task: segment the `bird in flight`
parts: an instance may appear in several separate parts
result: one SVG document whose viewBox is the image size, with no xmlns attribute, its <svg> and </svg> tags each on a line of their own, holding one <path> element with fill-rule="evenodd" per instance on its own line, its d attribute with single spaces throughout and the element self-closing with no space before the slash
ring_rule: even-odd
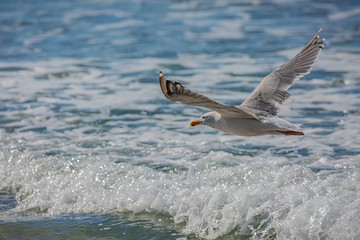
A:
<svg viewBox="0 0 360 240">
<path fill-rule="evenodd" d="M 161 71 L 159 75 L 160 87 L 165 97 L 171 101 L 208 108 L 213 111 L 204 114 L 197 120 L 191 121 L 190 126 L 205 125 L 214 128 L 229 134 L 244 136 L 277 135 L 305 135 L 299 127 L 278 117 L 278 105 L 283 103 L 290 95 L 287 90 L 291 87 L 294 82 L 310 72 L 324 46 L 325 39 L 319 40 L 319 35 L 321 28 L 307 45 L 294 57 L 288 62 L 267 75 L 240 106 L 231 106 L 213 100 L 201 94 L 195 92 L 182 85 L 180 82 L 173 82 L 165 78 Z"/>
</svg>

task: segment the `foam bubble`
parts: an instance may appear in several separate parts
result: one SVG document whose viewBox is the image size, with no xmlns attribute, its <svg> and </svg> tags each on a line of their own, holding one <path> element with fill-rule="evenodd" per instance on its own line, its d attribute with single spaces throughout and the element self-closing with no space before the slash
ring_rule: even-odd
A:
<svg viewBox="0 0 360 240">
<path fill-rule="evenodd" d="M 16 190 L 18 205 L 13 211 L 20 212 L 34 211 L 46 216 L 57 215 L 68 213 L 91 213 L 136 212 L 163 213 L 171 215 L 176 223 L 185 223 L 184 233 L 212 239 L 226 234 L 236 229 L 238 235 L 255 234 L 269 236 L 276 233 L 278 237 L 302 236 L 311 237 L 324 233 L 329 237 L 336 238 L 343 234 L 332 230 L 340 227 L 332 220 L 345 215 L 355 217 L 359 212 L 359 208 L 351 208 L 347 206 L 355 206 L 360 192 L 358 187 L 359 175 L 354 169 L 344 170 L 322 170 L 329 172 L 329 176 L 323 175 L 319 176 L 306 167 L 292 164 L 281 157 L 273 157 L 269 159 L 266 155 L 236 157 L 232 154 L 220 151 L 200 155 L 196 161 L 183 160 L 181 164 L 170 159 L 175 151 L 168 149 L 159 150 L 158 154 L 150 154 L 137 164 L 125 161 L 117 163 L 104 156 L 72 156 L 66 161 L 61 157 L 48 157 L 36 156 L 15 149 L 2 155 L 2 159 L 8 159 L 6 165 L 1 168 L 1 187 Z M 353 232 L 356 227 L 349 217 L 342 220 Z M 153 161 L 168 168 L 149 168 Z"/>
</svg>

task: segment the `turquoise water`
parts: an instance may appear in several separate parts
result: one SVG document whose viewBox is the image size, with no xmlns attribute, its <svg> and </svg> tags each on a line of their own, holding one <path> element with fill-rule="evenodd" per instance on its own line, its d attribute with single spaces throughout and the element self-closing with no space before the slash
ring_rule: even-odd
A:
<svg viewBox="0 0 360 240">
<path fill-rule="evenodd" d="M 360 94 L 360 3 L 356 1 L 204 1 L 50 1 L 1 1 L 0 7 L 0 239 L 305 239 L 358 239 L 360 219 Z M 312 72 L 290 88 L 292 99 L 281 108 L 280 117 L 302 126 L 305 137 L 267 136 L 246 138 L 228 135 L 206 127 L 191 128 L 188 124 L 208 110 L 166 101 L 158 85 L 158 72 L 163 71 L 169 79 L 181 81 L 184 85 L 224 103 L 239 105 L 265 75 L 291 58 L 308 42 L 322 25 L 321 38 L 326 38 L 326 46 Z"/>
</svg>

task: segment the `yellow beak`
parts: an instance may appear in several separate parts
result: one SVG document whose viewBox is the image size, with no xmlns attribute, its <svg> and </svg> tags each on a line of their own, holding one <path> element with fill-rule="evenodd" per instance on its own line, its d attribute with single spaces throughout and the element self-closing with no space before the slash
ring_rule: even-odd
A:
<svg viewBox="0 0 360 240">
<path fill-rule="evenodd" d="M 199 120 L 195 120 L 191 122 L 190 125 L 190 126 L 194 126 L 193 127 L 200 124 L 201 122 Z"/>
</svg>

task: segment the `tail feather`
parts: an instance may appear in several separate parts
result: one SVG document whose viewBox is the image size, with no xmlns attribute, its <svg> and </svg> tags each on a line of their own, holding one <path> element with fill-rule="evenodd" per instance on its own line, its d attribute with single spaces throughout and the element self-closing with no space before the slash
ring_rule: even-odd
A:
<svg viewBox="0 0 360 240">
<path fill-rule="evenodd" d="M 277 131 L 285 135 L 304 135 L 304 133 L 300 131 L 294 131 L 288 130 L 290 131 Z"/>
</svg>

